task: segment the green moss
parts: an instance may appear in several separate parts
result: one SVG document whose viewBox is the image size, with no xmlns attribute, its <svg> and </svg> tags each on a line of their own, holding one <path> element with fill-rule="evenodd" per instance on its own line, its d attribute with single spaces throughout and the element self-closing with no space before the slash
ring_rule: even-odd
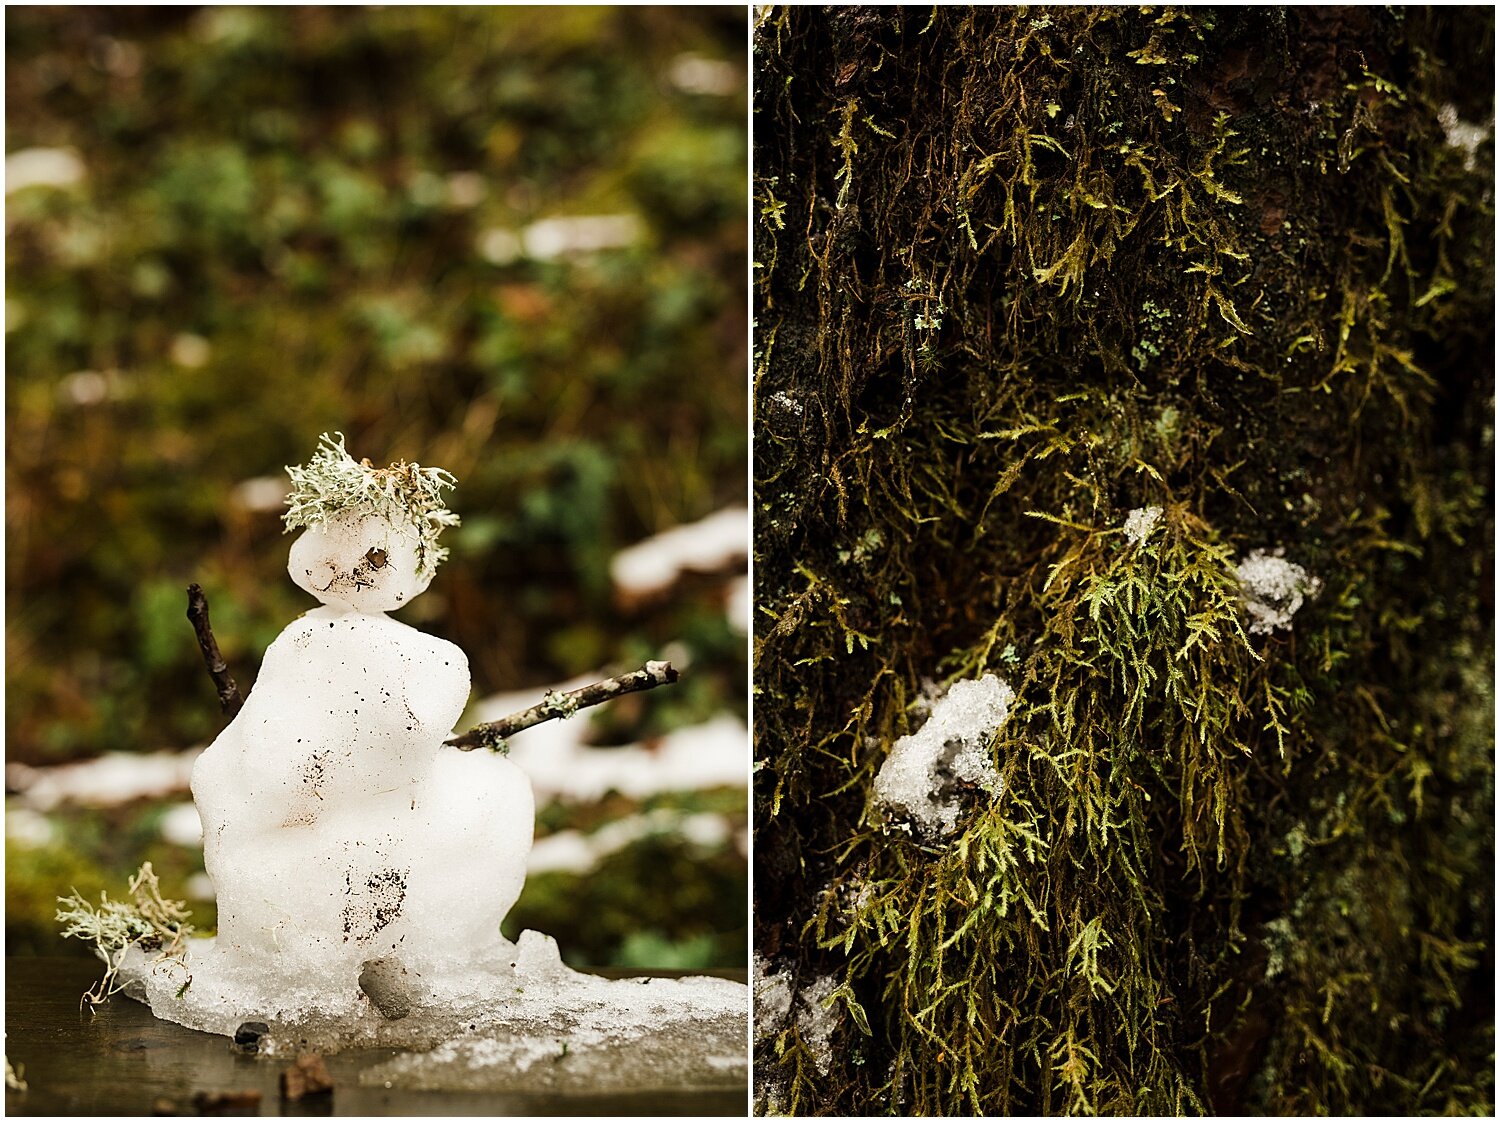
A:
<svg viewBox="0 0 1500 1122">
<path fill-rule="evenodd" d="M 1492 1108 L 1492 561 L 1492 173 L 1446 142 L 1438 113 L 1488 120 L 1491 40 L 1441 12 L 1163 9 L 776 9 L 758 15 L 756 236 L 757 950 L 804 982 L 833 973 L 847 993 L 826 1075 L 791 1024 L 773 1025 L 757 1057 L 765 1107 L 804 1113 L 1482 1113 Z M 923 845 L 870 814 L 869 788 L 892 742 L 912 729 L 922 684 L 988 672 L 1002 674 L 1019 696 L 993 747 L 1003 794 L 972 799 L 956 835 Z M 1286 630 L 1250 635 L 1234 567 L 1251 550 L 1279 548 L 1323 583 Z M 1153 505 L 1164 514 L 1139 545 L 1123 534 L 1127 513 Z"/>
<path fill-rule="evenodd" d="M 505 919 L 504 933 L 515 939 L 523 929 L 543 930 L 556 938 L 573 966 L 735 967 L 745 961 L 747 949 L 742 909 L 747 886 L 745 863 L 730 845 L 705 851 L 666 834 L 648 837 L 605 857 L 585 873 L 550 871 L 529 876 L 521 898 Z"/>
<path fill-rule="evenodd" d="M 174 845 L 161 837 L 161 820 L 170 803 L 158 801 L 143 801 L 126 806 L 100 810 L 64 806 L 46 815 L 50 837 L 34 840 L 8 839 L 6 845 L 6 943 L 12 956 L 92 955 L 80 942 L 60 940 L 55 918 L 58 895 L 71 890 L 91 899 L 106 891 L 115 893 L 147 862 L 158 870 L 169 895 L 180 896 L 189 877 L 203 870 L 202 852 Z M 198 930 L 211 932 L 216 923 L 216 906 L 211 902 L 195 901 L 192 909 Z M 13 800 L 6 813 L 27 814 L 19 799 Z"/>
</svg>

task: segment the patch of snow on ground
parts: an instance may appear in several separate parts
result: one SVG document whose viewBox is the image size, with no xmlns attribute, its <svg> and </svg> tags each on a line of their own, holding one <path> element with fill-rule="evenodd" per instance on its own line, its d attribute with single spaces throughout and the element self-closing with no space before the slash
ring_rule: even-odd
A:
<svg viewBox="0 0 1500 1122">
<path fill-rule="evenodd" d="M 741 89 L 743 84 L 737 66 L 727 61 L 693 53 L 682 53 L 673 59 L 668 70 L 669 81 L 680 89 L 689 93 L 712 96 L 729 96 Z"/>
<path fill-rule="evenodd" d="M 35 186 L 62 188 L 79 184 L 85 176 L 84 163 L 72 149 L 32 147 L 9 153 L 5 160 L 5 186 L 7 195 Z"/>
<path fill-rule="evenodd" d="M 22 806 L 7 809 L 5 816 L 5 833 L 7 840 L 27 847 L 40 847 L 49 844 L 55 836 L 54 824 L 43 814 Z"/>
<path fill-rule="evenodd" d="M 598 749 L 585 743 L 589 727 L 587 717 L 550 721 L 521 732 L 509 740 L 509 758 L 528 775 L 539 803 L 557 797 L 583 801 L 598 799 L 612 789 L 636 799 L 670 791 L 746 785 L 750 735 L 744 724 L 733 715 L 721 714 L 701 724 L 679 728 L 650 743 Z M 540 703 L 549 688 L 563 693 L 598 680 L 597 675 L 586 675 L 563 683 L 494 695 L 479 704 L 472 715 L 475 723 L 492 721 Z"/>
<path fill-rule="evenodd" d="M 660 834 L 681 836 L 691 844 L 704 849 L 715 849 L 731 841 L 733 830 L 724 815 L 707 812 L 688 814 L 663 808 L 609 822 L 588 834 L 575 830 L 564 830 L 547 836 L 534 843 L 528 862 L 528 875 L 558 871 L 586 873 L 607 857 L 647 837 Z"/>
<path fill-rule="evenodd" d="M 539 220 L 518 231 L 504 228 L 486 230 L 480 237 L 478 248 L 480 255 L 493 264 L 506 265 L 524 257 L 536 260 L 553 260 L 567 256 L 591 254 L 607 250 L 627 248 L 640 239 L 643 228 L 640 218 L 632 214 L 555 217 Z"/>
<path fill-rule="evenodd" d="M 875 799 L 899 818 L 908 819 L 926 834 L 950 834 L 958 825 L 962 784 L 976 786 L 992 794 L 998 793 L 1000 777 L 988 753 L 990 739 L 1006 720 L 1015 695 L 1010 686 L 994 675 L 987 673 L 979 679 L 956 682 L 934 705 L 931 715 L 919 731 L 896 741 L 875 780 Z"/>
<path fill-rule="evenodd" d="M 1316 597 L 1322 588 L 1321 579 L 1310 575 L 1303 567 L 1284 559 L 1285 548 L 1278 548 L 1273 552 L 1257 549 L 1241 560 L 1236 570 L 1250 618 L 1250 632 L 1257 634 L 1268 634 L 1277 629 L 1289 629 L 1294 615 L 1307 599 Z"/>
<path fill-rule="evenodd" d="M 611 575 L 617 593 L 628 599 L 639 599 L 664 593 L 686 572 L 716 572 L 741 561 L 749 554 L 749 514 L 743 507 L 729 507 L 696 522 L 675 527 L 622 550 L 611 560 Z"/>
<path fill-rule="evenodd" d="M 189 876 L 184 885 L 184 892 L 189 900 L 207 902 L 213 902 L 216 898 L 216 891 L 212 881 L 205 872 L 198 872 Z"/>
<path fill-rule="evenodd" d="M 163 816 L 160 825 L 161 832 L 164 839 L 174 844 L 185 847 L 201 847 L 203 838 L 201 819 L 194 803 L 182 803 L 170 807 Z"/>
<path fill-rule="evenodd" d="M 127 384 L 120 370 L 113 369 L 101 370 L 79 370 L 65 376 L 58 384 L 59 399 L 67 403 L 86 408 L 98 405 L 108 400 L 119 400 L 128 396 Z"/>
<path fill-rule="evenodd" d="M 250 513 L 262 513 L 281 512 L 285 507 L 289 489 L 286 476 L 260 476 L 241 481 L 230 491 L 230 504 L 236 508 Z"/>
<path fill-rule="evenodd" d="M 139 753 L 112 752 L 91 760 L 52 767 L 38 768 L 17 762 L 6 764 L 6 783 L 11 790 L 19 792 L 24 803 L 32 809 L 46 813 L 65 803 L 102 807 L 116 806 L 141 798 L 160 798 L 188 790 L 193 766 L 202 749 L 195 748 L 182 752 L 166 751 Z"/>
<path fill-rule="evenodd" d="M 730 583 L 726 598 L 725 615 L 732 630 L 739 635 L 746 635 L 751 627 L 753 606 L 749 578 L 744 576 L 737 576 Z"/>
</svg>

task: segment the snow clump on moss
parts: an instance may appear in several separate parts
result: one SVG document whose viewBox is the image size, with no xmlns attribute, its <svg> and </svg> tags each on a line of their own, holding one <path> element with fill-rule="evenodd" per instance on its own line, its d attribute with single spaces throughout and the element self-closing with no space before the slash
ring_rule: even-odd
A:
<svg viewBox="0 0 1500 1122">
<path fill-rule="evenodd" d="M 1250 619 L 1250 632 L 1257 634 L 1268 634 L 1278 629 L 1289 629 L 1293 617 L 1306 600 L 1317 596 L 1323 586 L 1321 580 L 1309 574 L 1303 567 L 1285 559 L 1283 547 L 1271 552 L 1257 549 L 1241 560 L 1236 570 Z"/>
<path fill-rule="evenodd" d="M 812 1056 L 820 1074 L 827 1075 L 830 1069 L 833 1055 L 831 1039 L 840 1019 L 838 1003 L 829 1003 L 829 999 L 839 985 L 833 975 L 816 978 L 803 988 L 799 995 L 796 1022 L 799 1037 Z"/>
<path fill-rule="evenodd" d="M 1123 527 L 1125 535 L 1133 545 L 1138 545 L 1147 538 L 1163 513 L 1163 508 L 1157 505 L 1130 510 Z"/>
<path fill-rule="evenodd" d="M 824 1005 L 839 986 L 833 974 L 815 978 L 794 994 L 794 982 L 790 972 L 772 972 L 766 960 L 757 954 L 753 961 L 754 1025 L 756 1041 L 773 1038 L 784 1029 L 787 1018 L 795 1011 L 795 1026 L 800 1040 L 811 1054 L 820 1073 L 827 1075 L 832 1061 L 831 1040 L 840 1018 L 837 1004 Z"/>
<path fill-rule="evenodd" d="M 760 1040 L 776 1035 L 790 1011 L 793 996 L 791 978 L 785 973 L 771 971 L 766 960 L 758 954 L 753 959 L 754 1024 L 756 1040 Z"/>
<path fill-rule="evenodd" d="M 1016 695 L 1010 686 L 989 672 L 978 679 L 957 682 L 933 706 L 931 716 L 918 732 L 899 739 L 893 746 L 874 782 L 875 799 L 896 817 L 907 819 L 926 835 L 950 834 L 957 828 L 964 786 L 977 787 L 993 795 L 999 792 L 1001 778 L 988 753 L 990 739 L 1006 720 Z"/>
</svg>

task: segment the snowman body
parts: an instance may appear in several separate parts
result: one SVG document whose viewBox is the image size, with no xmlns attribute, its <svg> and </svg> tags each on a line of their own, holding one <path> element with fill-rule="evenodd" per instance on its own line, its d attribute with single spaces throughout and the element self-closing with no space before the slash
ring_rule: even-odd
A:
<svg viewBox="0 0 1500 1122">
<path fill-rule="evenodd" d="M 392 958 L 414 974 L 430 975 L 497 962 L 510 953 L 499 924 L 520 892 L 532 838 L 534 807 L 528 779 L 507 759 L 443 746 L 466 704 L 470 687 L 467 659 L 459 648 L 385 616 L 427 587 L 416 540 L 398 521 L 353 511 L 309 528 L 293 546 L 289 569 L 294 580 L 324 603 L 289 625 L 267 650 L 259 677 L 242 709 L 196 763 L 191 786 L 203 822 L 206 870 L 216 886 L 219 914 L 216 957 L 241 969 L 322 978 L 330 989 L 352 991 L 364 963 Z"/>
</svg>

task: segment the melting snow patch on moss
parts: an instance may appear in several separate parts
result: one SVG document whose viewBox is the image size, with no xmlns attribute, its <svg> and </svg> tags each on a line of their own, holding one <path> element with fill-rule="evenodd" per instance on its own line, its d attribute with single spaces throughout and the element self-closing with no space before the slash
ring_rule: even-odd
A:
<svg viewBox="0 0 1500 1122">
<path fill-rule="evenodd" d="M 1164 509 L 1158 505 L 1130 510 L 1123 528 L 1126 536 L 1133 545 L 1139 545 L 1150 533 L 1162 515 Z"/>
<path fill-rule="evenodd" d="M 830 1069 L 833 1054 L 831 1040 L 840 1020 L 838 1003 L 828 1005 L 828 1000 L 839 986 L 833 975 L 815 978 L 794 995 L 794 981 L 790 972 L 772 972 L 766 960 L 757 954 L 754 959 L 755 1037 L 757 1041 L 775 1037 L 784 1029 L 787 1018 L 795 1011 L 795 1026 L 800 1040 L 812 1056 L 819 1072 L 826 1075 Z"/>
<path fill-rule="evenodd" d="M 1293 617 L 1307 599 L 1316 597 L 1322 587 L 1321 580 L 1309 574 L 1303 567 L 1284 559 L 1285 548 L 1278 548 L 1273 552 L 1257 549 L 1241 560 L 1236 570 L 1250 619 L 1250 632 L 1258 634 L 1268 634 L 1277 629 L 1289 629 Z"/>
<path fill-rule="evenodd" d="M 1475 124 L 1463 121 L 1459 118 L 1456 107 L 1450 103 L 1442 106 L 1437 115 L 1448 145 L 1464 152 L 1464 169 L 1470 171 L 1475 168 L 1477 150 L 1491 132 L 1492 124 Z"/>
<path fill-rule="evenodd" d="M 765 959 L 757 954 L 753 961 L 754 1020 L 755 1038 L 759 1040 L 771 1037 L 777 1034 L 790 1011 L 793 996 L 791 976 L 785 973 L 771 971 Z"/>
<path fill-rule="evenodd" d="M 962 789 L 966 784 L 997 794 L 1001 778 L 988 753 L 989 740 L 1005 721 L 1016 695 L 1008 684 L 988 672 L 979 679 L 956 682 L 933 706 L 931 716 L 919 731 L 896 741 L 874 782 L 875 800 L 895 817 L 907 819 L 926 834 L 951 834 L 958 825 Z"/>
<path fill-rule="evenodd" d="M 832 975 L 813 979 L 799 994 L 796 1021 L 799 1036 L 813 1057 L 820 1074 L 826 1075 L 830 1070 L 833 1054 L 831 1039 L 839 1020 L 839 1005 L 828 1001 L 839 984 Z"/>
</svg>

